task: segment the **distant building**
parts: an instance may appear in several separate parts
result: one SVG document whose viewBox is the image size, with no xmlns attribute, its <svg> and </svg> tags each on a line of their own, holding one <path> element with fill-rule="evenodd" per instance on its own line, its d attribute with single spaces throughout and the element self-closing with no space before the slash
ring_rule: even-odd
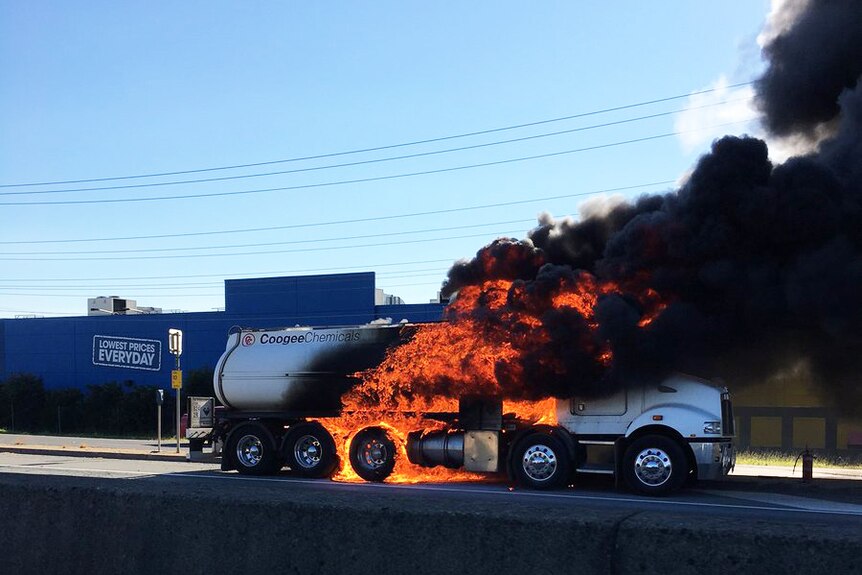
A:
<svg viewBox="0 0 862 575">
<path fill-rule="evenodd" d="M 117 296 L 99 296 L 97 297 L 88 299 L 87 316 L 102 315 L 114 315 L 123 314 L 128 315 L 139 314 L 162 313 L 162 309 L 154 307 L 138 307 L 136 300 L 124 299 Z"/>
<path fill-rule="evenodd" d="M 755 385 L 730 390 L 733 394 L 738 444 L 743 447 L 772 448 L 787 451 L 800 451 L 806 448 L 817 449 L 862 449 L 862 420 L 846 415 L 847 409 L 839 409 L 835 398 L 827 396 L 821 389 L 812 384 L 812 375 L 805 365 L 798 365 L 793 368 Z"/>
<path fill-rule="evenodd" d="M 393 295 L 384 293 L 383 289 L 375 289 L 375 305 L 404 305 L 404 301 L 400 297 Z"/>
</svg>

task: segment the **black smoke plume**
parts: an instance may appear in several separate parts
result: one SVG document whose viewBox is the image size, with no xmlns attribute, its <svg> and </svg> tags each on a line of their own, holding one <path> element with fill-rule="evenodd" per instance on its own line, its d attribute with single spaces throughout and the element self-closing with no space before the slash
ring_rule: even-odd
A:
<svg viewBox="0 0 862 575">
<path fill-rule="evenodd" d="M 613 351 L 613 364 L 604 371 L 602 384 L 610 390 L 625 380 L 659 377 L 675 370 L 724 379 L 732 386 L 759 381 L 801 360 L 807 361 L 814 377 L 850 411 L 862 410 L 862 207 L 862 4 L 859 0 L 811 0 L 792 25 L 763 49 L 769 67 L 757 84 L 757 96 L 767 129 L 773 134 L 810 136 L 818 126 L 828 126 L 828 136 L 813 153 L 774 166 L 769 159 L 767 145 L 757 138 L 728 136 L 716 141 L 680 189 L 666 194 L 644 197 L 579 222 L 544 220 L 519 245 L 531 258 L 507 259 L 506 264 L 488 265 L 486 252 L 453 268 L 443 288 L 448 294 L 495 276 L 518 280 L 519 289 L 535 281 L 542 264 L 568 267 L 623 286 L 622 292 L 600 296 L 596 310 L 599 332 Z M 651 288 L 669 304 L 648 325 L 638 325 L 644 315 L 637 296 Z M 578 393 L 576 373 L 570 387 L 556 385 L 553 396 Z M 514 242 L 497 242 L 488 249 L 500 251 Z"/>
<path fill-rule="evenodd" d="M 765 125 L 773 134 L 783 136 L 798 134 L 813 136 L 816 128 L 835 119 L 841 111 L 838 98 L 842 91 L 856 87 L 862 68 L 862 3 L 858 0 L 810 0 L 810 4 L 790 28 L 776 37 L 763 48 L 770 67 L 757 82 L 758 105 L 765 115 Z"/>
</svg>

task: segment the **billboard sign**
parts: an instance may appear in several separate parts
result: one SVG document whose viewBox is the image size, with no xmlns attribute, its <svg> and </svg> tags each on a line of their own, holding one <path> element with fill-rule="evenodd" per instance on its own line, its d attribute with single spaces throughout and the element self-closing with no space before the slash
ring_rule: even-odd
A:
<svg viewBox="0 0 862 575">
<path fill-rule="evenodd" d="M 157 340 L 98 335 L 93 336 L 93 351 L 92 360 L 94 365 L 100 366 L 153 371 L 159 371 L 161 366 L 161 342 Z"/>
</svg>

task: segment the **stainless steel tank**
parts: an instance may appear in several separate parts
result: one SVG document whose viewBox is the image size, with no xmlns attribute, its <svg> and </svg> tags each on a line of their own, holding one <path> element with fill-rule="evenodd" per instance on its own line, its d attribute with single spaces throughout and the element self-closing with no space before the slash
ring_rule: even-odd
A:
<svg viewBox="0 0 862 575">
<path fill-rule="evenodd" d="M 387 349 L 404 341 L 407 325 L 366 325 L 334 328 L 314 328 L 302 327 L 273 330 L 235 329 L 230 332 L 225 352 L 217 363 L 214 373 L 214 393 L 227 408 L 246 411 L 275 412 L 296 411 L 307 415 L 311 412 L 329 413 L 340 410 L 340 396 L 356 383 L 354 373 L 376 366 L 382 361 Z"/>
</svg>

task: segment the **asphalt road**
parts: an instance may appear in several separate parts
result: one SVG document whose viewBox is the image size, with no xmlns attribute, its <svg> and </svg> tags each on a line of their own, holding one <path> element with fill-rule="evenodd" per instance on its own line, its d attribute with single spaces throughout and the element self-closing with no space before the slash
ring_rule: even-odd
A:
<svg viewBox="0 0 862 575">
<path fill-rule="evenodd" d="M 336 482 L 295 478 L 286 472 L 270 477 L 252 477 L 218 471 L 218 465 L 180 461 L 158 461 L 1 452 L 0 473 L 21 478 L 32 475 L 64 477 L 77 484 L 86 479 L 101 484 L 108 482 L 117 486 L 134 482 L 137 488 L 150 490 L 154 493 L 194 494 L 261 500 L 313 500 L 324 505 L 367 505 L 409 509 L 437 508 L 446 510 L 482 513 L 486 510 L 504 508 L 512 512 L 532 515 L 553 512 L 626 514 L 651 513 L 671 514 L 692 519 L 702 516 L 749 523 L 768 522 L 772 528 L 803 523 L 813 528 L 857 530 L 862 526 L 862 494 L 857 481 L 821 480 L 812 484 L 803 484 L 797 479 L 731 478 L 723 482 L 704 483 L 668 498 L 647 498 L 616 490 L 607 478 L 589 478 L 573 488 L 551 492 L 514 489 L 502 483 L 485 482 L 405 485 Z"/>
</svg>

